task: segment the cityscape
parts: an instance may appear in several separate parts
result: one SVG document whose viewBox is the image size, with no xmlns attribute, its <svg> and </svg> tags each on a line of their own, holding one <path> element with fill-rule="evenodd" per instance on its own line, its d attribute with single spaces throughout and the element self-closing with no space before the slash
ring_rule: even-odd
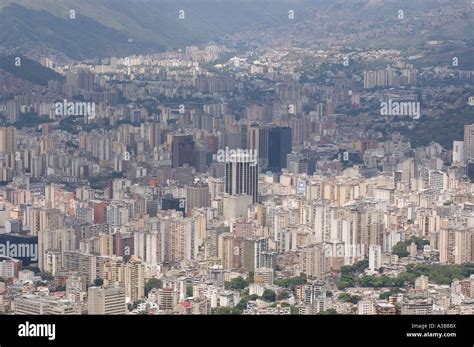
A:
<svg viewBox="0 0 474 347">
<path fill-rule="evenodd" d="M 269 2 L 233 1 L 215 6 L 206 21 L 216 21 L 214 34 L 209 23 L 199 25 L 205 11 L 189 1 L 118 0 L 116 11 L 104 0 L 57 1 L 1 0 L 0 46 L 0 315 L 474 315 L 474 3 L 465 0 L 404 2 L 396 0 L 312 1 L 275 0 L 276 5 L 264 13 Z M 152 21 L 155 9 L 163 12 L 161 21 Z M 38 23 L 37 30 L 23 28 L 24 22 Z"/>
</svg>

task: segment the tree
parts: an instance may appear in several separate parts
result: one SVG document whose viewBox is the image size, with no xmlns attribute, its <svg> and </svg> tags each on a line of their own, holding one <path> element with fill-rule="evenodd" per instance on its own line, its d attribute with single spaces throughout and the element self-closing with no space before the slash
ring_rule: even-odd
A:
<svg viewBox="0 0 474 347">
<path fill-rule="evenodd" d="M 132 303 L 129 303 L 127 306 L 130 311 L 135 309 L 139 306 L 138 305 L 144 302 L 143 300 L 137 300 Z"/>
<path fill-rule="evenodd" d="M 338 312 L 334 309 L 327 309 L 329 310 L 319 312 L 318 315 L 336 315 L 337 313 Z"/>
<path fill-rule="evenodd" d="M 239 276 L 239 277 L 234 278 L 230 281 L 226 281 L 225 284 L 225 288 L 228 289 L 241 290 L 248 286 L 248 283 L 243 277 Z"/>
<path fill-rule="evenodd" d="M 415 236 L 414 236 L 410 239 L 410 243 L 414 241 L 417 246 L 417 249 L 420 250 L 422 250 L 425 245 L 429 245 L 430 244 L 429 240 L 425 240 Z"/>
<path fill-rule="evenodd" d="M 102 278 L 98 277 L 94 280 L 94 286 L 98 287 L 102 286 L 104 281 L 103 280 Z"/>
<path fill-rule="evenodd" d="M 407 257 L 409 254 L 406 243 L 402 241 L 400 241 L 393 247 L 392 252 L 394 254 L 400 257 Z"/>
<path fill-rule="evenodd" d="M 265 289 L 262 296 L 262 299 L 267 302 L 274 302 L 276 299 L 276 295 L 275 291 L 269 289 Z"/>
<path fill-rule="evenodd" d="M 343 290 L 349 287 L 353 287 L 355 283 L 354 279 L 351 277 L 345 276 L 341 276 L 337 284 L 337 286 L 339 290 Z"/>
<path fill-rule="evenodd" d="M 155 278 L 151 278 L 151 279 L 147 281 L 144 287 L 145 291 L 145 296 L 147 296 L 149 292 L 150 291 L 155 288 L 160 288 L 162 287 L 162 283 L 161 280 Z"/>
<path fill-rule="evenodd" d="M 256 294 L 252 294 L 251 296 L 250 294 L 249 301 L 251 300 L 254 301 L 258 299 L 260 297 Z"/>
<path fill-rule="evenodd" d="M 212 311 L 214 312 L 211 313 L 218 315 L 237 315 L 241 314 L 241 311 L 238 309 L 233 308 L 229 307 L 219 307 Z"/>
<path fill-rule="evenodd" d="M 291 288 L 296 285 L 306 284 L 306 278 L 305 274 L 300 276 L 292 277 L 289 278 L 279 279 L 274 280 L 274 284 L 278 286 L 289 288 Z"/>
<path fill-rule="evenodd" d="M 291 293 L 287 290 L 282 290 L 284 291 L 280 291 L 277 296 L 277 300 L 284 300 L 288 298 L 289 298 L 290 294 Z"/>
<path fill-rule="evenodd" d="M 291 315 L 299 315 L 299 308 L 297 306 L 293 305 L 291 306 L 290 307 L 290 311 Z"/>
<path fill-rule="evenodd" d="M 354 304 L 356 304 L 360 299 L 360 297 L 355 295 L 352 295 L 346 292 L 344 292 L 339 295 L 338 299 L 344 302 L 350 302 Z"/>
<path fill-rule="evenodd" d="M 351 296 L 349 293 L 345 292 L 343 293 L 341 293 L 338 297 L 338 299 L 344 302 L 346 302 L 350 300 Z"/>
<path fill-rule="evenodd" d="M 388 291 L 380 294 L 379 297 L 379 299 L 384 300 L 388 299 L 392 295 L 400 293 L 400 289 L 398 288 L 393 288 Z"/>
</svg>

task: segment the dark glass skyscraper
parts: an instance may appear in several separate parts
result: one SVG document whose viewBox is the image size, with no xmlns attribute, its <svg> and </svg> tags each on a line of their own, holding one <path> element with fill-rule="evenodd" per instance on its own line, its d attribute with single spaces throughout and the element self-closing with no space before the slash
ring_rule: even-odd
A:
<svg viewBox="0 0 474 347">
<path fill-rule="evenodd" d="M 287 127 L 274 127 L 269 129 L 268 140 L 268 157 L 269 161 L 268 170 L 273 171 L 280 171 L 287 166 L 287 154 L 291 153 L 292 149 L 292 135 L 291 128 Z"/>
<path fill-rule="evenodd" d="M 187 164 L 193 167 L 194 163 L 194 159 L 195 153 L 194 149 L 195 145 L 192 135 L 177 135 L 173 137 L 172 148 L 172 167 L 175 168 L 183 166 L 183 164 Z"/>
</svg>

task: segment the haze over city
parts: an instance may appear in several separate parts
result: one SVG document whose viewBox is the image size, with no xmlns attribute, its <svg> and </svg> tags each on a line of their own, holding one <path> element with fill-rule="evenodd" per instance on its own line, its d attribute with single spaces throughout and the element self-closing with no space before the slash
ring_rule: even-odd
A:
<svg viewBox="0 0 474 347">
<path fill-rule="evenodd" d="M 13 315 L 474 315 L 474 3 L 466 0 L 319 0 L 176 0 L 0 0 L 0 314 Z"/>
</svg>

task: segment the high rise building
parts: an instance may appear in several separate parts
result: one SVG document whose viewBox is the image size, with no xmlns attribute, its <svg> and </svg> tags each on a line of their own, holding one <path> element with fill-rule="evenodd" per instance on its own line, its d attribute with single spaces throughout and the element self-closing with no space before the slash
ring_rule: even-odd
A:
<svg viewBox="0 0 474 347">
<path fill-rule="evenodd" d="M 70 72 L 66 73 L 66 86 L 72 89 L 73 92 L 80 90 L 91 91 L 93 90 L 95 74 L 89 71 L 80 71 L 76 73 L 74 72 Z"/>
<path fill-rule="evenodd" d="M 210 199 L 209 186 L 204 183 L 199 182 L 197 183 L 186 187 L 186 205 L 188 213 L 192 213 L 193 208 L 207 207 L 210 206 Z"/>
<path fill-rule="evenodd" d="M 224 270 L 232 270 L 234 267 L 234 237 L 233 233 L 223 233 L 218 236 L 218 257 L 221 261 L 222 267 L 223 265 Z"/>
<path fill-rule="evenodd" d="M 261 126 L 257 124 L 252 124 L 247 127 L 247 132 L 246 141 L 247 149 L 256 150 L 258 155 L 259 165 L 262 165 L 262 167 L 266 167 L 268 164 L 268 149 L 269 151 L 268 143 L 269 127 Z"/>
<path fill-rule="evenodd" d="M 8 100 L 7 103 L 6 116 L 9 124 L 10 123 L 15 123 L 18 119 L 20 115 L 20 106 L 18 101 L 14 100 Z"/>
<path fill-rule="evenodd" d="M 381 266 L 381 246 L 379 245 L 370 245 L 369 250 L 369 269 L 372 271 L 378 270 Z"/>
<path fill-rule="evenodd" d="M 464 142 L 462 141 L 453 141 L 453 159 L 452 157 L 453 164 L 458 164 L 463 163 L 464 159 Z"/>
<path fill-rule="evenodd" d="M 474 124 L 469 124 L 471 125 L 465 125 L 464 128 L 464 147 L 463 145 L 465 163 L 467 164 L 467 162 L 474 159 Z"/>
<path fill-rule="evenodd" d="M 135 301 L 144 298 L 145 294 L 144 293 L 144 265 L 136 258 L 132 257 L 132 259 L 125 265 L 124 272 L 125 295 L 129 301 Z"/>
<path fill-rule="evenodd" d="M 183 166 L 183 164 L 194 165 L 194 150 L 195 144 L 192 135 L 174 135 L 172 142 L 172 167 L 177 168 Z"/>
<path fill-rule="evenodd" d="M 12 127 L 0 127 L 0 152 L 3 153 L 8 154 L 12 154 L 16 152 L 17 150 L 17 132 L 16 128 Z"/>
<path fill-rule="evenodd" d="M 117 287 L 110 286 L 108 287 L 88 287 L 88 314 L 95 315 L 114 315 L 125 314 L 126 312 L 125 289 L 122 287 L 117 286 Z"/>
<path fill-rule="evenodd" d="M 292 150 L 292 133 L 291 128 L 287 127 L 275 127 L 269 129 L 268 142 L 268 157 L 269 161 L 268 165 L 268 169 L 272 171 L 281 171 L 282 169 L 287 167 L 287 156 Z"/>
<path fill-rule="evenodd" d="M 474 299 L 474 274 L 473 274 L 471 275 L 470 276 L 470 297 Z"/>
<path fill-rule="evenodd" d="M 317 279 L 321 278 L 321 276 L 329 271 L 329 265 L 327 259 L 325 255 L 325 250 L 322 244 L 316 244 L 307 247 L 303 249 L 302 253 L 301 262 L 302 271 L 309 276 Z"/>
<path fill-rule="evenodd" d="M 243 154 L 238 157 L 232 158 L 226 162 L 225 175 L 225 192 L 231 195 L 240 195 L 244 194 L 252 197 L 252 202 L 254 203 L 258 201 L 258 164 L 251 161 L 250 155 L 246 154 Z"/>
<path fill-rule="evenodd" d="M 474 261 L 474 230 L 470 228 L 452 229 L 444 228 L 440 230 L 439 241 L 440 263 L 457 264 L 469 263 Z"/>
</svg>

